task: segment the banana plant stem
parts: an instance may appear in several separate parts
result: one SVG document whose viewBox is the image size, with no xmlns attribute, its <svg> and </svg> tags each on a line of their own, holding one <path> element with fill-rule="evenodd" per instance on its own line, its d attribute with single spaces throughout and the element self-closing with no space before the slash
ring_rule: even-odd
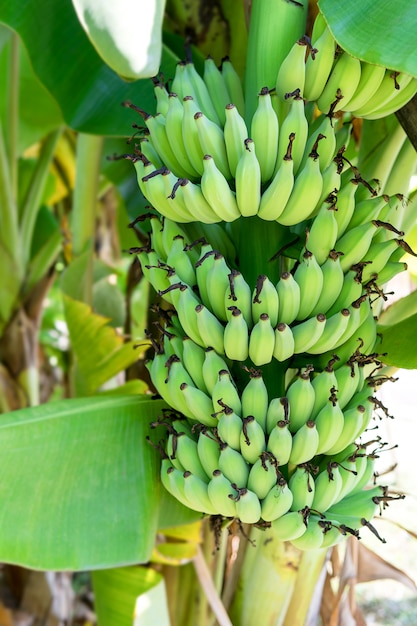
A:
<svg viewBox="0 0 417 626">
<path fill-rule="evenodd" d="M 84 284 L 84 302 L 91 305 L 92 299 L 93 268 L 95 225 L 98 199 L 99 179 L 103 141 L 103 137 L 84 134 L 79 134 L 77 144 L 76 169 L 76 182 L 73 201 L 72 226 L 72 241 L 74 258 L 89 250 L 89 261 Z"/>
<path fill-rule="evenodd" d="M 193 561 L 194 567 L 201 586 L 204 591 L 212 610 L 214 613 L 220 626 L 233 626 L 233 625 L 219 596 L 215 588 L 211 575 L 200 546 L 197 546 L 197 554 Z"/>
</svg>

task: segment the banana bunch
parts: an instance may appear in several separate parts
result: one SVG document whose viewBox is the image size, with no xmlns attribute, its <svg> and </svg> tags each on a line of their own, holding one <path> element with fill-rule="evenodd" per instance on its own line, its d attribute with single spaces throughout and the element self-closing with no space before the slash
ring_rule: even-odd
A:
<svg viewBox="0 0 417 626">
<path fill-rule="evenodd" d="M 311 41 L 311 46 L 307 60 L 299 56 L 298 63 L 300 67 L 297 71 L 301 73 L 301 66 L 305 62 L 304 72 L 305 77 L 303 97 L 310 101 L 317 101 L 318 109 L 324 113 L 341 110 L 352 113 L 352 115 L 366 119 L 378 119 L 395 112 L 407 103 L 417 93 L 417 79 L 404 73 L 398 73 L 380 66 L 361 61 L 339 48 L 320 13 L 315 20 Z M 288 56 L 294 58 L 295 53 L 292 49 Z M 289 70 L 288 85 L 292 85 L 290 72 Z"/>
<path fill-rule="evenodd" d="M 137 218 L 149 227 L 148 243 L 130 251 L 138 256 L 143 274 L 161 299 L 155 333 L 149 335 L 155 355 L 146 363 L 153 386 L 169 407 L 153 426 L 163 428 L 166 444 L 162 450 L 161 479 L 167 490 L 186 506 L 207 515 L 216 515 L 250 524 L 273 525 L 276 535 L 303 550 L 333 545 L 349 534 L 357 536 L 364 526 L 374 531 L 370 521 L 381 505 L 398 496 L 388 494 L 387 488 L 374 485 L 374 462 L 384 445 L 375 434 L 374 414 L 381 406 L 373 392 L 385 379 L 377 374 L 381 366 L 375 318 L 385 297 L 384 284 L 407 266 L 401 259 L 408 248 L 401 230 L 404 200 L 401 195 L 381 195 L 344 156 L 352 127 L 335 122 L 338 109 L 366 117 L 384 115 L 417 92 L 415 78 L 390 75 L 388 70 L 369 66 L 339 50 L 320 15 L 313 28 L 312 45 L 304 38 L 296 42 L 279 69 L 275 86 L 261 88 L 252 120 L 246 119 L 241 82 L 228 59 L 219 68 L 208 58 L 201 77 L 190 61 L 179 63 L 170 89 L 154 78 L 157 114 L 151 115 L 129 103 L 143 118 L 146 128 L 133 156 L 139 187 L 155 211 Z M 277 234 L 276 253 L 269 261 L 255 237 L 268 229 Z M 305 100 L 315 101 L 321 113 L 313 119 Z M 257 254 L 244 263 L 246 249 Z"/>
</svg>

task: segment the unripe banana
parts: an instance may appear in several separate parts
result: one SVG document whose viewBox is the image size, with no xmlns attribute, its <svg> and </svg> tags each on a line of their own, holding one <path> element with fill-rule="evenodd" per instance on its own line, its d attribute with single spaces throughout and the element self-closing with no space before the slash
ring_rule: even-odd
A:
<svg viewBox="0 0 417 626">
<path fill-rule="evenodd" d="M 231 271 L 227 264 L 223 255 L 216 251 L 214 255 L 214 259 L 211 267 L 207 273 L 206 280 L 206 288 L 209 300 L 210 300 L 210 309 L 219 320 L 223 321 L 227 321 L 228 317 L 226 311 L 225 299 L 227 290 L 230 288 L 229 276 Z"/>
<path fill-rule="evenodd" d="M 166 216 L 179 221 L 187 223 L 193 221 L 193 217 L 186 207 L 182 191 L 181 182 L 184 179 L 176 179 L 171 172 L 168 170 L 162 173 L 162 178 L 164 185 L 164 191 L 169 208 L 170 213 Z M 178 218 L 174 217 L 178 214 Z"/>
<path fill-rule="evenodd" d="M 258 213 L 261 197 L 261 171 L 255 148 L 255 142 L 251 139 L 245 139 L 244 143 L 245 149 L 239 159 L 236 169 L 235 175 L 236 197 L 237 205 L 242 216 L 247 217 L 253 216 Z"/>
<path fill-rule="evenodd" d="M 386 69 L 385 74 L 378 88 L 363 106 L 359 107 L 354 110 L 352 108 L 352 113 L 357 117 L 367 116 L 372 119 L 374 112 L 378 110 L 382 106 L 384 110 L 388 110 L 387 106 L 390 102 L 398 94 L 407 88 L 411 81 L 411 76 Z"/>
<path fill-rule="evenodd" d="M 214 412 L 218 411 L 220 407 L 225 405 L 233 409 L 233 411 L 239 415 L 243 414 L 242 413 L 241 401 L 238 393 L 230 374 L 229 370 L 221 370 L 218 374 L 218 378 L 212 390 L 212 396 Z"/>
<path fill-rule="evenodd" d="M 257 279 L 255 288 L 252 295 L 252 316 L 255 323 L 259 320 L 262 313 L 266 313 L 269 317 L 271 325 L 274 326 L 277 324 L 279 312 L 279 302 L 277 290 L 273 284 L 266 275 L 259 275 Z"/>
<path fill-rule="evenodd" d="M 188 80 L 190 85 L 192 88 L 192 93 L 184 93 L 183 97 L 187 95 L 193 95 L 196 99 L 201 110 L 207 118 L 219 125 L 221 123 L 220 118 L 217 114 L 205 82 L 196 69 L 193 63 L 187 62 L 185 68 L 185 75 Z M 224 123 L 224 119 L 222 123 Z"/>
<path fill-rule="evenodd" d="M 348 227 L 348 226 L 356 208 L 355 201 L 355 195 L 358 188 L 359 182 L 358 180 L 354 178 L 342 185 L 337 195 L 335 218 L 338 224 L 338 239 L 342 236 Z"/>
<path fill-rule="evenodd" d="M 249 340 L 249 356 L 254 365 L 260 366 L 271 362 L 273 356 L 275 341 L 275 334 L 268 315 L 266 313 L 262 313 L 258 321 L 252 329 Z"/>
<path fill-rule="evenodd" d="M 302 320 L 307 319 L 315 307 L 321 295 L 323 286 L 323 273 L 313 254 L 308 250 L 306 250 L 301 261 L 294 274 L 294 278 L 300 288 L 300 308 L 296 320 Z"/>
<path fill-rule="evenodd" d="M 206 306 L 210 306 L 210 302 L 207 287 L 207 275 L 214 263 L 215 251 L 209 243 L 202 243 L 200 256 L 195 265 L 196 278 L 201 300 Z"/>
<path fill-rule="evenodd" d="M 331 359 L 325 369 L 321 372 L 314 376 L 311 383 L 314 389 L 315 397 L 312 412 L 312 417 L 315 418 L 319 412 L 325 405 L 328 401 L 330 396 L 338 391 L 338 381 L 334 370 L 334 366 L 338 359 L 336 356 L 335 358 Z"/>
<path fill-rule="evenodd" d="M 305 115 L 304 102 L 302 98 L 296 91 L 292 99 L 290 111 L 283 121 L 279 130 L 278 149 L 276 165 L 276 170 L 279 168 L 285 155 L 288 153 L 288 139 L 291 135 L 295 134 L 292 144 L 292 153 L 294 175 L 297 174 L 305 149 L 308 133 L 308 122 Z"/>
<path fill-rule="evenodd" d="M 178 236 L 182 236 L 184 240 L 184 245 L 189 245 L 190 242 L 187 237 L 185 230 L 182 228 L 175 222 L 167 218 L 163 218 L 162 237 L 162 245 L 165 251 L 165 252 L 162 256 L 162 258 L 166 259 L 171 249 L 172 243 L 174 239 Z M 189 254 L 192 254 L 191 250 Z"/>
<path fill-rule="evenodd" d="M 363 119 L 376 120 L 394 113 L 404 106 L 410 101 L 417 91 L 417 82 L 414 77 L 405 85 L 406 78 L 399 92 L 387 100 L 389 101 L 372 110 L 372 111 L 367 114 L 362 114 Z M 359 114 L 362 110 L 358 110 L 354 113 L 357 117 Z"/>
<path fill-rule="evenodd" d="M 208 428 L 202 428 L 199 434 L 197 445 L 197 450 L 200 462 L 204 470 L 208 477 L 212 476 L 214 471 L 218 468 L 220 451 L 220 445 L 218 440 Z"/>
<path fill-rule="evenodd" d="M 281 517 L 287 513 L 291 506 L 293 498 L 292 493 L 283 477 L 281 477 L 275 485 L 271 489 L 261 503 L 261 516 L 264 521 L 273 521 Z"/>
<path fill-rule="evenodd" d="M 329 204 L 325 202 L 321 206 L 313 221 L 308 233 L 307 244 L 308 250 L 313 253 L 319 265 L 324 264 L 330 253 L 334 248 L 338 235 L 338 225 L 335 216 L 335 212 L 336 208 L 334 204 Z"/>
<path fill-rule="evenodd" d="M 251 137 L 255 143 L 257 156 L 260 167 L 261 177 L 262 183 L 269 181 L 273 175 L 277 158 L 277 153 L 279 130 L 278 119 L 272 105 L 271 98 L 268 87 L 263 87 L 258 96 L 258 104 L 251 123 Z"/>
<path fill-rule="evenodd" d="M 183 98 L 188 95 L 194 97 L 192 98 L 197 98 L 197 95 L 193 85 L 190 80 L 190 77 L 186 70 L 186 61 L 180 61 L 176 66 L 175 74 L 173 79 L 171 87 L 171 91 L 178 94 L 179 96 Z"/>
<path fill-rule="evenodd" d="M 321 266 L 323 277 L 323 284 L 321 293 L 317 302 L 310 315 L 316 315 L 321 312 L 325 313 L 329 317 L 346 306 L 336 306 L 335 304 L 343 288 L 346 278 L 341 267 L 340 256 L 335 250 L 331 250 L 327 259 Z M 347 307 L 356 298 L 354 298 L 348 302 Z M 358 298 L 362 293 L 357 293 Z"/>
<path fill-rule="evenodd" d="M 252 314 L 252 290 L 241 273 L 236 270 L 232 269 L 229 275 L 228 274 L 229 285 L 225 293 L 225 308 L 228 321 L 232 317 L 234 309 L 238 308 L 241 312 L 246 323 L 249 329 L 251 329 L 253 325 Z"/>
<path fill-rule="evenodd" d="M 314 421 L 310 420 L 298 429 L 293 438 L 293 443 L 289 463 L 296 465 L 308 462 L 316 455 L 319 444 L 319 435 Z"/>
<path fill-rule="evenodd" d="M 373 483 L 375 483 L 375 456 L 371 455 L 362 455 L 358 454 L 356 460 L 356 468 L 358 472 L 357 479 L 354 486 L 348 495 L 352 495 L 362 491 L 365 487 L 369 486 L 371 479 L 373 479 Z"/>
<path fill-rule="evenodd" d="M 180 279 L 182 281 L 191 287 L 195 286 L 197 283 L 194 266 L 189 256 L 186 251 L 184 239 L 181 235 L 177 235 L 173 240 L 171 244 L 171 248 L 166 261 L 169 266 L 173 268 Z"/>
<path fill-rule="evenodd" d="M 243 425 L 241 417 L 236 414 L 231 408 L 225 405 L 220 415 L 217 428 L 220 439 L 236 450 L 240 451 L 240 437 Z"/>
<path fill-rule="evenodd" d="M 195 221 L 199 221 L 208 224 L 219 222 L 220 219 L 205 198 L 202 192 L 200 185 L 192 183 L 192 182 L 186 179 L 179 179 L 179 182 L 184 203 L 186 208 Z"/>
<path fill-rule="evenodd" d="M 349 110 L 351 111 L 359 109 L 365 106 L 370 99 L 376 92 L 381 84 L 385 74 L 385 68 L 381 66 L 371 64 L 361 61 L 361 77 L 355 92 L 349 102 Z"/>
<path fill-rule="evenodd" d="M 317 454 L 327 454 L 338 442 L 344 428 L 344 415 L 340 407 L 334 394 L 331 394 L 328 401 L 316 416 L 315 421 L 319 438 L 319 444 L 317 450 Z"/>
<path fill-rule="evenodd" d="M 231 100 L 237 108 L 241 116 L 243 116 L 245 111 L 245 104 L 241 80 L 239 76 L 228 57 L 222 59 L 221 71 L 230 96 Z"/>
<path fill-rule="evenodd" d="M 407 270 L 407 264 L 403 262 L 388 262 L 385 267 L 378 274 L 378 284 L 382 286 L 389 282 L 393 278 L 399 273 Z"/>
<path fill-rule="evenodd" d="M 216 469 L 213 473 L 210 481 L 208 484 L 208 494 L 212 505 L 216 508 L 217 513 L 225 517 L 236 517 L 237 515 L 235 499 L 237 495 L 237 491 L 232 486 L 230 480 L 225 477 L 219 469 Z"/>
<path fill-rule="evenodd" d="M 242 457 L 250 464 L 254 464 L 261 454 L 265 451 L 266 447 L 265 434 L 262 428 L 252 415 L 243 418 L 242 431 L 240 437 L 240 445 Z"/>
<path fill-rule="evenodd" d="M 180 389 L 183 394 L 189 411 L 188 415 L 193 419 L 207 426 L 216 426 L 216 421 L 212 416 L 213 409 L 211 397 L 207 396 L 204 392 L 199 389 L 184 382 L 180 385 Z"/>
<path fill-rule="evenodd" d="M 311 507 L 314 498 L 315 490 L 315 482 L 309 470 L 308 466 L 301 465 L 295 469 L 295 470 L 291 476 L 289 482 L 289 487 L 293 495 L 293 501 L 290 510 L 293 511 L 298 511 L 306 507 Z"/>
<path fill-rule="evenodd" d="M 187 152 L 184 142 L 182 130 L 183 118 L 183 106 L 181 101 L 176 93 L 170 93 L 168 110 L 166 114 L 166 133 L 171 148 L 184 171 L 187 172 L 187 177 L 195 181 L 199 177 L 199 173 L 195 170 L 190 161 Z"/>
<path fill-rule="evenodd" d="M 361 518 L 370 519 L 374 516 L 378 503 L 378 498 L 380 498 L 383 493 L 383 489 L 381 485 L 367 490 L 363 490 L 343 499 L 330 507 L 326 515 L 328 518 L 342 519 L 343 516 L 349 516 Z"/>
<path fill-rule="evenodd" d="M 314 51 L 310 53 L 306 63 L 305 77 L 304 96 L 307 100 L 313 101 L 318 100 L 323 91 L 332 69 L 333 65 L 336 48 L 336 42 L 326 24 L 323 31 L 317 39 L 312 38 L 312 47 Z"/>
<path fill-rule="evenodd" d="M 287 397 L 282 397 L 280 398 L 274 398 L 269 402 L 266 419 L 266 431 L 269 435 L 278 423 L 283 421 L 286 423 L 288 423 L 290 415 L 289 411 L 290 411 L 289 403 Z"/>
<path fill-rule="evenodd" d="M 351 311 L 348 309 L 343 309 L 339 312 L 334 314 L 326 319 L 325 329 L 317 341 L 305 351 L 311 354 L 320 354 L 336 348 L 344 342 L 346 338 L 345 332 L 348 328 L 351 316 Z M 355 329 L 352 327 L 352 334 Z"/>
<path fill-rule="evenodd" d="M 323 313 L 308 319 L 293 327 L 292 330 L 294 341 L 294 354 L 300 354 L 304 352 L 310 352 L 319 341 L 325 330 L 326 324 L 326 317 Z"/>
<path fill-rule="evenodd" d="M 212 122 L 201 112 L 196 112 L 194 117 L 202 150 L 205 155 L 210 154 L 213 158 L 218 169 L 226 179 L 230 179 L 231 175 L 228 163 L 225 144 L 223 131 L 213 122 Z"/>
<path fill-rule="evenodd" d="M 154 87 L 154 93 L 156 100 L 156 111 L 162 115 L 166 116 L 169 106 L 169 95 L 167 90 L 163 82 L 162 82 L 157 79 L 153 79 Z"/>
<path fill-rule="evenodd" d="M 164 167 L 164 163 L 147 136 L 145 136 L 140 139 L 140 151 L 145 158 L 154 166 L 158 169 Z"/>
<path fill-rule="evenodd" d="M 208 57 L 205 61 L 204 70 L 204 81 L 207 87 L 210 97 L 222 126 L 225 124 L 225 106 L 232 101 L 224 78 L 212 58 Z"/>
<path fill-rule="evenodd" d="M 245 151 L 245 146 L 244 142 L 248 135 L 248 131 L 244 120 L 239 113 L 238 110 L 234 104 L 227 104 L 225 111 L 225 115 L 226 119 L 224 129 L 224 139 L 228 161 L 230 171 L 233 177 L 235 177 L 237 165 L 241 157 Z"/>
<path fill-rule="evenodd" d="M 190 287 L 182 283 L 174 283 L 170 286 L 173 287 L 178 284 L 178 288 L 173 290 L 172 293 L 173 302 L 176 307 L 180 323 L 186 333 L 194 342 L 203 347 L 206 347 L 199 331 L 195 309 L 200 303 L 198 298 Z"/>
<path fill-rule="evenodd" d="M 261 505 L 258 496 L 251 490 L 244 488 L 238 488 L 238 495 L 236 498 L 236 508 L 237 516 L 242 523 L 253 524 L 259 521 L 261 517 Z"/>
<path fill-rule="evenodd" d="M 370 222 L 358 226 L 350 230 L 346 231 L 344 235 L 336 242 L 335 248 L 339 251 L 343 252 L 343 256 L 341 258 L 341 265 L 344 272 L 346 272 L 350 269 L 352 265 L 356 264 L 366 258 L 366 254 L 369 249 L 373 237 L 376 231 L 377 226 L 374 222 Z"/>
<path fill-rule="evenodd" d="M 306 143 L 304 154 L 301 162 L 300 167 L 304 166 L 307 160 L 308 156 L 319 136 L 321 134 L 319 159 L 320 165 L 320 169 L 323 173 L 331 163 L 337 151 L 336 144 L 336 135 L 333 123 L 333 117 L 326 115 L 320 115 L 310 126 L 310 134 Z"/>
<path fill-rule="evenodd" d="M 276 460 L 278 466 L 286 465 L 288 462 L 291 454 L 292 446 L 292 436 L 288 426 L 288 421 L 283 420 L 279 420 L 271 430 L 269 434 L 267 446 L 267 451 L 273 454 Z"/>
<path fill-rule="evenodd" d="M 318 108 L 324 113 L 328 113 L 332 105 L 332 111 L 343 110 L 349 110 L 349 101 L 353 96 L 359 84 L 361 73 L 361 63 L 358 58 L 353 57 L 346 52 L 342 52 L 336 61 L 323 92 L 317 101 Z M 333 105 L 337 99 L 337 105 Z"/>
<path fill-rule="evenodd" d="M 307 522 L 309 514 L 309 510 L 302 510 L 300 511 L 292 511 L 288 512 L 272 522 L 272 526 L 274 537 L 281 541 L 292 541 L 302 536 L 307 531 Z"/>
<path fill-rule="evenodd" d="M 185 222 L 189 221 L 189 213 L 181 211 L 181 205 L 173 203 L 172 199 L 168 198 L 177 179 L 167 168 L 156 170 L 151 166 L 146 165 L 145 170 L 153 169 L 141 178 L 142 184 L 141 188 L 145 198 L 149 200 L 152 205 L 158 207 L 158 211 L 164 216 L 177 222 Z"/>
<path fill-rule="evenodd" d="M 362 276 L 363 266 L 359 264 L 354 266 L 344 274 L 344 279 L 340 290 L 334 301 L 332 302 L 327 314 L 332 315 L 343 308 L 347 308 L 354 302 L 360 299 L 363 290 L 362 285 Z"/>
<path fill-rule="evenodd" d="M 276 172 L 270 184 L 261 197 L 258 216 L 263 219 L 269 221 L 277 220 L 283 211 L 291 195 L 294 185 L 294 166 L 292 156 L 292 144 L 295 138 L 295 133 L 289 134 L 289 142 L 287 150 L 282 159 L 277 165 Z"/>
<path fill-rule="evenodd" d="M 197 442 L 184 433 L 180 432 L 175 435 L 175 456 L 183 468 L 200 478 L 203 482 L 207 483 L 209 479 L 199 459 L 198 452 Z"/>
<path fill-rule="evenodd" d="M 300 305 L 300 287 L 297 281 L 295 281 L 294 276 L 289 272 L 284 272 L 281 276 L 276 286 L 279 303 L 279 308 L 278 321 L 287 324 L 291 324 L 298 316 Z"/>
<path fill-rule="evenodd" d="M 262 500 L 266 497 L 268 493 L 277 482 L 280 475 L 273 457 L 270 453 L 264 451 L 251 467 L 247 484 L 249 489 L 255 492 L 259 499 Z"/>
<path fill-rule="evenodd" d="M 308 523 L 308 526 L 305 532 L 302 536 L 291 541 L 291 542 L 297 549 L 302 550 L 316 550 L 322 547 L 324 537 L 324 533 L 322 527 L 318 523 L 320 520 L 320 518 L 316 516 L 310 516 Z"/>
<path fill-rule="evenodd" d="M 344 536 L 337 526 L 323 520 L 317 522 L 319 526 L 323 527 L 323 540 L 320 547 L 321 549 L 328 548 L 335 546 L 342 541 Z"/>
<path fill-rule="evenodd" d="M 262 374 L 259 370 L 250 370 L 250 379 L 249 381 L 243 390 L 241 398 L 242 410 L 242 415 L 247 416 L 252 415 L 265 432 L 266 426 L 266 420 L 268 408 L 268 393 L 267 388 L 263 379 Z"/>
<path fill-rule="evenodd" d="M 186 497 L 190 502 L 193 509 L 209 515 L 215 515 L 218 513 L 216 509 L 213 505 L 208 495 L 208 488 L 207 483 L 201 480 L 190 472 L 186 471 L 184 474 L 184 492 Z"/>
<path fill-rule="evenodd" d="M 220 354 L 224 354 L 224 328 L 215 315 L 206 307 L 200 303 L 195 308 L 198 331 L 202 341 L 202 345 L 205 347 L 212 347 Z"/>
<path fill-rule="evenodd" d="M 384 268 L 391 258 L 394 252 L 398 250 L 400 245 L 399 243 L 401 240 L 394 239 L 387 241 L 383 241 L 379 243 L 373 243 L 370 248 L 367 254 L 367 260 L 371 263 L 365 267 L 362 274 L 362 279 L 365 283 L 373 277 L 378 277 L 380 271 Z M 400 252 L 402 255 L 404 251 L 400 248 Z"/>
<path fill-rule="evenodd" d="M 276 92 L 282 101 L 286 101 L 286 96 L 296 90 L 300 90 L 300 96 L 303 96 L 305 80 L 305 65 L 306 49 L 307 43 L 305 38 L 301 38 L 294 44 L 282 62 L 279 69 L 276 81 Z"/>
<path fill-rule="evenodd" d="M 245 487 L 247 483 L 250 468 L 241 454 L 241 453 L 235 450 L 226 444 L 221 444 L 220 448 L 219 465 L 219 469 L 224 475 L 233 485 L 237 485 L 239 487 Z"/>
<path fill-rule="evenodd" d="M 185 506 L 189 508 L 193 508 L 193 506 L 185 495 L 185 487 L 183 473 L 181 471 L 169 464 L 169 460 L 165 458 L 162 462 L 161 473 L 161 481 L 167 491 Z"/>
<path fill-rule="evenodd" d="M 276 326 L 275 331 L 275 341 L 274 346 L 273 357 L 280 362 L 282 362 L 288 359 L 294 355 L 295 351 L 295 341 L 293 333 L 291 327 L 286 324 L 282 322 Z"/>
<path fill-rule="evenodd" d="M 203 165 L 204 169 L 201 181 L 201 187 L 205 198 L 219 218 L 224 221 L 229 222 L 236 220 L 240 215 L 235 196 L 228 184 L 226 179 L 218 168 L 212 156 L 206 154 L 203 159 Z"/>
<path fill-rule="evenodd" d="M 230 318 L 224 330 L 224 351 L 227 357 L 236 361 L 244 361 L 248 358 L 249 352 L 249 329 L 241 311 L 236 307 L 229 307 L 232 309 Z"/>
<path fill-rule="evenodd" d="M 368 223 L 372 220 L 378 219 L 381 212 L 387 205 L 390 198 L 386 195 L 376 196 L 372 196 L 356 204 L 354 212 L 349 223 L 348 228 L 350 230 L 362 224 Z"/>
<path fill-rule="evenodd" d="M 183 395 L 180 389 L 180 385 L 184 382 L 192 386 L 193 386 L 192 380 L 179 358 L 175 355 L 171 355 L 166 362 L 166 366 L 168 370 L 168 374 L 166 380 L 166 389 L 171 399 L 170 405 L 181 412 L 188 417 L 193 418 L 192 414 L 188 408 Z M 158 387 L 158 392 L 164 397 L 162 392 Z"/>
<path fill-rule="evenodd" d="M 184 145 L 191 163 L 195 171 L 197 171 L 199 175 L 202 175 L 204 169 L 203 164 L 203 158 L 204 154 L 200 142 L 197 126 L 195 122 L 194 116 L 199 110 L 199 109 L 194 99 L 191 95 L 183 96 L 183 115 L 182 130 Z"/>
<path fill-rule="evenodd" d="M 343 429 L 339 436 L 337 442 L 326 451 L 326 455 L 331 456 L 338 453 L 355 440 L 361 431 L 364 420 L 364 415 L 366 410 L 363 405 L 357 405 L 359 406 L 344 410 L 344 422 Z"/>
<path fill-rule="evenodd" d="M 202 375 L 207 390 L 209 394 L 212 394 L 219 377 L 219 373 L 222 371 L 228 372 L 230 377 L 231 377 L 226 361 L 212 348 L 208 348 L 205 352 L 205 359 L 202 368 Z M 216 406 L 214 411 L 218 411 L 218 406 Z"/>
<path fill-rule="evenodd" d="M 310 372 L 314 369 L 310 366 L 301 371 L 298 377 L 288 386 L 286 393 L 288 399 L 290 410 L 290 422 L 289 427 L 291 432 L 294 433 L 309 420 L 314 406 L 315 398 L 314 388 L 310 380 Z"/>
<path fill-rule="evenodd" d="M 355 485 L 357 481 L 358 473 L 356 469 L 356 457 L 353 455 L 339 463 L 339 471 L 342 481 L 342 486 L 337 499 L 335 502 L 337 502 L 350 494 Z"/>
</svg>

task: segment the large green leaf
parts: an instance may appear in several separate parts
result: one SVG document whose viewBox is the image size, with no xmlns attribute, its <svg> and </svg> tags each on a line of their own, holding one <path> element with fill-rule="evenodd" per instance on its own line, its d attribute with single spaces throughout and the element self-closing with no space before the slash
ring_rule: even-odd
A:
<svg viewBox="0 0 417 626">
<path fill-rule="evenodd" d="M 417 314 L 414 314 L 392 325 L 388 326 L 379 325 L 378 330 L 382 339 L 377 349 L 385 355 L 383 359 L 384 363 L 400 368 L 409 369 L 417 369 L 417 352 L 415 348 L 417 337 Z"/>
<path fill-rule="evenodd" d="M 165 0 L 147 0 L 145 11 L 143 5 L 135 0 L 120 0 L 116 3 L 112 0 L 72 0 L 79 19 L 90 40 L 100 55 L 109 66 L 120 75 L 128 79 L 135 79 L 155 76 L 158 72 L 161 60 L 162 42 L 162 22 L 165 6 Z"/>
<path fill-rule="evenodd" d="M 78 20 L 70 0 L 44 0 L 40 3 L 33 0 L 22 0 L 18 2 L 11 2 L 0 0 L 0 20 L 18 32 L 27 50 L 37 76 L 59 104 L 65 121 L 71 127 L 82 132 L 105 135 L 128 135 L 131 124 L 138 121 L 138 116 L 132 111 L 121 107 L 122 101 L 129 100 L 139 103 L 141 107 L 152 112 L 155 107 L 152 82 L 148 80 L 141 80 L 128 84 L 103 62 L 90 42 Z M 173 75 L 178 58 L 164 46 L 161 66 L 167 79 Z"/>
<path fill-rule="evenodd" d="M 161 574 L 150 568 L 140 566 L 113 569 L 94 572 L 92 577 L 94 590 L 95 610 L 100 626 L 132 626 L 136 603 L 138 596 L 143 596 L 139 599 L 137 610 L 140 615 L 138 622 L 141 626 L 152 625 L 169 626 L 165 588 Z"/>
<path fill-rule="evenodd" d="M 2 450 L 0 457 L 0 500 L 2 504 L 0 515 L 0 560 L 35 568 L 61 570 L 95 569 L 147 562 L 151 554 L 157 528 L 160 486 L 158 477 L 159 465 L 158 453 L 145 440 L 151 423 L 161 411 L 162 403 L 143 396 L 97 396 L 92 398 L 68 400 L 4 414 L 0 422 Z"/>
<path fill-rule="evenodd" d="M 19 56 L 19 71 L 18 80 L 19 84 L 18 139 L 18 150 L 19 154 L 62 124 L 62 116 L 57 104 L 36 76 L 34 72 L 25 49 L 21 48 Z M 7 44 L 1 49 L 0 56 L 0 118 L 7 119 L 7 108 L 10 91 L 8 87 L 9 75 L 8 68 L 12 35 L 12 31 L 4 26 L 0 25 L 0 31 L 2 38 Z"/>
<path fill-rule="evenodd" d="M 415 34 L 417 30 L 417 13 L 415 3 L 408 0 L 378 0 L 348 0 L 344 2 L 340 2 L 333 0 L 319 0 L 318 4 L 335 38 L 342 48 L 357 57 L 368 62 L 384 66 L 390 69 L 401 71 L 417 76 L 417 49 L 415 43 Z"/>
</svg>

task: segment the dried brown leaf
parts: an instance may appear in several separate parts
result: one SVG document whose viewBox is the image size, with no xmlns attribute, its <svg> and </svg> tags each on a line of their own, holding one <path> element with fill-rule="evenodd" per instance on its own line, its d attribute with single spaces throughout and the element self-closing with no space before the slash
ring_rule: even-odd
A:
<svg viewBox="0 0 417 626">
<path fill-rule="evenodd" d="M 358 559 L 357 582 L 365 582 L 382 579 L 393 579 L 403 584 L 415 593 L 417 592 L 417 585 L 405 572 L 382 558 L 364 545 L 360 543 L 358 551 Z"/>
</svg>

